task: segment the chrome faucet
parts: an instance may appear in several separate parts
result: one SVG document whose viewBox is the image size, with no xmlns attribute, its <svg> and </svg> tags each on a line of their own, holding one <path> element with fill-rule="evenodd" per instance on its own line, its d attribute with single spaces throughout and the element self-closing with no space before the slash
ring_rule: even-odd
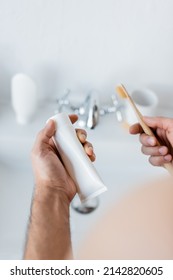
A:
<svg viewBox="0 0 173 280">
<path fill-rule="evenodd" d="M 86 124 L 87 127 L 91 129 L 94 129 L 97 124 L 98 124 L 100 111 L 99 108 L 98 96 L 96 92 L 91 92 L 89 95 L 88 110 L 88 114 L 87 114 L 88 116 Z"/>
<path fill-rule="evenodd" d="M 64 94 L 59 98 L 56 99 L 57 106 L 55 112 L 55 113 L 59 113 L 63 111 L 64 111 L 64 107 L 68 108 L 67 109 L 67 111 L 70 105 L 70 103 L 69 98 L 68 98 L 71 91 L 70 89 L 66 89 Z"/>
<path fill-rule="evenodd" d="M 115 113 L 116 117 L 118 121 L 118 122 L 122 122 L 124 117 L 123 118 L 123 113 L 124 105 L 121 100 L 120 101 L 117 97 L 117 95 L 113 94 L 111 96 L 111 101 L 112 105 L 106 105 L 102 106 L 102 108 L 100 110 L 100 115 L 103 116 L 109 114 Z"/>
<path fill-rule="evenodd" d="M 101 107 L 99 105 L 99 100 L 98 95 L 96 91 L 92 91 L 87 95 L 82 103 L 76 106 L 70 101 L 69 96 L 71 92 L 71 90 L 70 89 L 66 89 L 65 93 L 61 97 L 56 99 L 57 105 L 57 107 L 55 113 L 62 112 L 75 113 L 79 115 L 79 118 L 78 123 L 80 127 L 85 127 L 90 129 L 94 129 L 97 125 L 99 121 L 99 116 L 103 116 L 109 114 L 115 113 L 117 119 L 120 123 L 123 119 L 122 114 L 122 106 L 120 102 L 117 98 L 115 94 L 111 96 L 111 101 L 112 105 L 105 105 Z"/>
</svg>

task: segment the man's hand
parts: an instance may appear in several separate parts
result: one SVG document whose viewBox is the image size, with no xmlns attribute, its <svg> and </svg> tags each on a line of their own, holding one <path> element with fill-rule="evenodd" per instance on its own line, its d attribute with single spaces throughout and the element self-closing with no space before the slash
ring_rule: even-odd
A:
<svg viewBox="0 0 173 280">
<path fill-rule="evenodd" d="M 53 120 L 50 120 L 42 131 L 38 135 L 32 151 L 32 162 L 35 178 L 35 191 L 33 199 L 27 240 L 24 255 L 24 259 L 66 259 L 73 258 L 70 230 L 69 213 L 69 206 L 70 202 L 76 193 L 76 187 L 73 181 L 66 171 L 61 161 L 56 148 L 52 140 L 52 137 L 55 132 L 55 124 Z M 95 161 L 95 156 L 92 145 L 85 140 L 87 136 L 85 130 L 77 129 L 76 132 L 78 137 L 91 161 Z M 71 115 L 70 118 L 73 124 L 77 119 L 77 115 Z"/>
<path fill-rule="evenodd" d="M 44 188 L 56 188 L 56 190 L 65 193 L 65 194 L 69 201 L 71 201 L 76 193 L 76 187 L 73 181 L 66 171 L 58 155 L 58 152 L 53 142 L 52 137 L 55 133 L 55 124 L 53 120 L 49 120 L 44 129 L 42 129 L 38 135 L 32 151 L 32 161 L 33 169 L 35 177 L 35 183 L 37 188 L 39 188 L 39 192 L 42 191 L 44 192 Z M 93 162 L 95 159 L 95 155 L 91 143 L 86 141 L 87 136 L 86 131 L 81 129 L 77 129 L 76 132 L 78 137 L 80 141 L 83 145 L 86 153 Z M 77 115 L 71 115 L 70 118 L 72 123 L 77 121 Z"/>
<path fill-rule="evenodd" d="M 135 124 L 131 126 L 129 130 L 131 134 L 140 134 L 139 139 L 142 145 L 141 151 L 146 155 L 149 155 L 149 161 L 152 165 L 157 166 L 163 166 L 163 164 L 167 163 L 172 161 L 173 155 L 173 119 L 169 118 L 159 117 L 143 117 L 144 121 L 148 126 L 152 128 L 157 138 L 161 144 L 161 146 L 157 146 L 157 142 L 155 137 L 146 135 L 143 131 L 142 126 L 141 128 L 140 124 Z"/>
</svg>

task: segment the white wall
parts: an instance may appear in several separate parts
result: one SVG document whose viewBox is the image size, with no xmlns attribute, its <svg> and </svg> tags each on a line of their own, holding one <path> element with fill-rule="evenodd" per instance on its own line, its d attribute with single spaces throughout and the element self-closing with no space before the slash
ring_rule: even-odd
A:
<svg viewBox="0 0 173 280">
<path fill-rule="evenodd" d="M 117 83 L 122 82 L 133 87 L 149 86 L 158 89 L 162 93 L 172 92 L 173 86 L 173 0 L 168 0 L 0 0 L 0 98 L 10 96 L 10 79 L 16 72 L 24 72 L 34 78 L 39 86 L 41 97 L 50 96 L 61 94 L 65 87 L 69 87 L 78 94 L 93 88 L 98 90 L 103 98 L 107 97 L 114 92 L 114 88 Z"/>
</svg>

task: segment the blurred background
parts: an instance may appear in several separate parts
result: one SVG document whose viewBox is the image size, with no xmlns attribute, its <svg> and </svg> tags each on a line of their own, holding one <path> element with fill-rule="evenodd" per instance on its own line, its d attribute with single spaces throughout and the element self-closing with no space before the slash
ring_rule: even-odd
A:
<svg viewBox="0 0 173 280">
<path fill-rule="evenodd" d="M 10 79 L 16 72 L 24 72 L 32 77 L 38 85 L 40 98 L 50 98 L 61 93 L 66 87 L 70 87 L 76 94 L 95 88 L 99 91 L 101 97 L 105 99 L 114 88 L 116 83 L 122 82 L 137 87 L 149 86 L 155 88 L 164 95 L 172 92 L 173 52 L 173 35 L 172 0 L 166 0 L 71 0 L 36 0 L 0 0 L 0 99 L 10 97 Z"/>
<path fill-rule="evenodd" d="M 44 125 L 46 120 L 55 113 L 57 101 L 68 87 L 71 91 L 71 95 L 76 99 L 83 101 L 88 93 L 94 89 L 97 93 L 101 105 L 108 104 L 117 84 L 122 82 L 131 90 L 143 88 L 150 88 L 158 95 L 160 112 L 165 115 L 172 116 L 173 92 L 173 19 L 172 15 L 173 5 L 172 0 L 48 0 L 0 0 L 0 146 L 0 259 L 11 259 L 22 258 L 31 200 L 34 185 L 30 160 L 30 153 L 36 134 Z M 82 215 L 73 211 L 71 215 L 71 229 L 74 248 L 78 247 L 84 236 L 110 203 L 117 200 L 128 190 L 131 185 L 136 184 L 143 178 L 156 176 L 164 171 L 150 166 L 140 150 L 140 145 L 137 138 L 129 135 L 121 126 L 114 114 L 108 114 L 106 118 L 101 117 L 96 128 L 92 131 L 87 127 L 89 141 L 93 143 L 97 156 L 96 167 L 103 180 L 108 187 L 108 192 L 100 196 L 97 210 L 89 215 Z M 37 87 L 38 106 L 35 110 L 35 116 L 32 121 L 22 126 L 17 123 L 12 101 L 11 83 L 13 76 L 18 73 L 23 73 L 32 78 Z"/>
</svg>

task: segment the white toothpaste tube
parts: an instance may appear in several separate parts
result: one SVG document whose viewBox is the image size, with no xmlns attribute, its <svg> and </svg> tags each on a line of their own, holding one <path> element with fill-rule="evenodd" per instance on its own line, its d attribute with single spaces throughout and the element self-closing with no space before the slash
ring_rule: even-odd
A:
<svg viewBox="0 0 173 280">
<path fill-rule="evenodd" d="M 107 190 L 106 186 L 104 185 L 95 168 L 93 164 L 88 157 L 85 152 L 83 147 L 78 138 L 75 130 L 67 114 L 63 113 L 60 113 L 50 118 L 55 121 L 56 125 L 56 131 L 53 140 L 60 155 L 63 163 L 68 173 L 75 183 L 79 197 L 80 197 L 81 202 L 85 202 L 87 200 L 95 197 Z"/>
</svg>

